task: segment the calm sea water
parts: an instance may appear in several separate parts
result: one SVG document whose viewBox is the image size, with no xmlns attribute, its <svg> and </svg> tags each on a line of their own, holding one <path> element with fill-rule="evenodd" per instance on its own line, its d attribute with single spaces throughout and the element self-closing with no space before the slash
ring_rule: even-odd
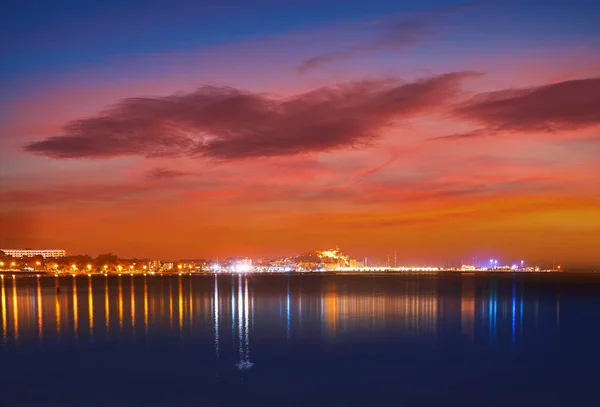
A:
<svg viewBox="0 0 600 407">
<path fill-rule="evenodd" d="M 309 275 L 78 277 L 6 277 L 2 278 L 1 295 L 2 345 L 0 349 L 0 406 L 301 406 L 444 405 L 477 406 L 600 406 L 600 279 L 593 276 L 511 276 L 436 275 L 358 276 Z"/>
</svg>

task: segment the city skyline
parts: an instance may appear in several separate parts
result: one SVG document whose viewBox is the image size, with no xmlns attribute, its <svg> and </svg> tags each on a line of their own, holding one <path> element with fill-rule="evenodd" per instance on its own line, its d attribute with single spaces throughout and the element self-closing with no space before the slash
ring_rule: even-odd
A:
<svg viewBox="0 0 600 407">
<path fill-rule="evenodd" d="M 600 266 L 600 136 L 600 29 L 593 17 L 600 12 L 600 4 L 578 7 L 565 0 L 533 4 L 468 3 L 446 0 L 427 0 L 416 5 L 385 0 L 333 2 L 306 1 L 286 7 L 270 0 L 260 0 L 252 5 L 236 0 L 225 0 L 214 6 L 184 0 L 170 9 L 136 0 L 126 4 L 111 0 L 98 5 L 76 3 L 48 8 L 17 5 L 6 13 L 8 23 L 0 25 L 1 48 L 7 60 L 0 82 L 0 248 L 62 248 L 71 253 L 117 253 L 124 257 L 176 259 L 243 255 L 268 258 L 339 246 L 358 258 L 385 259 L 396 252 L 397 261 L 435 264 L 481 258 L 524 259 L 536 263 L 592 267 Z"/>
<path fill-rule="evenodd" d="M 241 274 L 255 272 L 326 272 L 394 271 L 398 272 L 417 271 L 427 272 L 456 271 L 468 272 L 477 271 L 528 272 L 569 271 L 581 272 L 585 270 L 572 265 L 563 265 L 554 261 L 550 264 L 540 264 L 526 260 L 490 258 L 488 263 L 487 257 L 475 256 L 462 260 L 448 259 L 442 263 L 426 262 L 406 262 L 398 258 L 397 251 L 383 259 L 365 257 L 359 258 L 336 247 L 335 249 L 320 250 L 268 258 L 264 257 L 255 258 L 237 255 L 223 258 L 206 256 L 197 256 L 193 258 L 175 259 L 132 257 L 123 257 L 113 253 L 104 253 L 93 256 L 86 254 L 74 254 L 61 250 L 22 249 L 18 250 L 0 249 L 0 271 L 49 272 L 57 276 L 61 273 L 72 274 L 106 273 L 125 274 L 129 273 L 142 274 L 158 272 L 189 273 L 195 272 L 210 273 L 228 273 Z M 596 271 L 591 268 L 586 271 Z"/>
</svg>

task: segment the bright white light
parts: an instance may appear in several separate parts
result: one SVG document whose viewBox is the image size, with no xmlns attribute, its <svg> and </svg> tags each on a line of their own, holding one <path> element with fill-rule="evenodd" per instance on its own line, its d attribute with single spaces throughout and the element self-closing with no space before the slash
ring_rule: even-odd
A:
<svg viewBox="0 0 600 407">
<path fill-rule="evenodd" d="M 249 264 L 243 263 L 238 263 L 234 265 L 234 271 L 239 272 L 248 272 L 251 270 L 251 266 Z"/>
</svg>

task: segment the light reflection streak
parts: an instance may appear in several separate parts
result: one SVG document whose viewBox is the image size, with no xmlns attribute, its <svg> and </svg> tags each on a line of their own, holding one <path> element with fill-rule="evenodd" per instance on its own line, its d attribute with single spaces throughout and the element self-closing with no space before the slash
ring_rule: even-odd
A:
<svg viewBox="0 0 600 407">
<path fill-rule="evenodd" d="M 130 285 L 130 293 L 131 315 L 132 333 L 135 338 L 135 285 L 134 278 L 135 277 L 131 276 Z"/>
<path fill-rule="evenodd" d="M 249 307 L 248 284 L 248 280 L 245 276 L 243 282 L 240 274 L 238 284 L 238 296 L 237 300 L 238 306 L 238 329 L 239 351 L 239 359 L 238 368 L 243 371 L 249 370 L 254 365 L 250 360 L 249 328 Z"/>
<path fill-rule="evenodd" d="M 61 332 L 61 313 L 59 296 L 58 291 L 59 290 L 58 279 L 56 279 L 56 288 L 55 307 L 56 321 L 57 339 L 60 340 Z"/>
<path fill-rule="evenodd" d="M 37 320 L 38 328 L 38 336 L 40 343 L 43 341 L 43 313 L 42 306 L 41 285 L 41 281 L 38 277 L 37 286 L 37 308 L 38 322 Z"/>
<path fill-rule="evenodd" d="M 522 283 L 521 285 L 521 293 L 519 303 L 519 307 L 520 311 L 519 312 L 519 327 L 520 337 L 522 340 L 523 334 L 523 324 L 524 304 L 524 288 Z"/>
<path fill-rule="evenodd" d="M 88 309 L 89 321 L 90 337 L 91 341 L 93 341 L 94 335 L 93 331 L 94 329 L 94 312 L 93 295 L 92 278 L 91 276 L 87 278 L 89 282 L 88 285 Z"/>
<path fill-rule="evenodd" d="M 242 337 L 243 329 L 242 323 L 243 315 L 243 304 L 242 299 L 243 301 L 242 290 L 242 278 L 241 274 L 238 278 L 238 298 L 237 296 L 238 310 L 237 324 L 238 332 L 238 338 L 240 366 L 243 360 L 243 335 Z"/>
<path fill-rule="evenodd" d="M 145 332 L 146 338 L 148 335 L 148 295 L 147 282 L 147 278 L 148 277 L 144 276 L 144 322 Z"/>
<path fill-rule="evenodd" d="M 190 329 L 191 331 L 193 320 L 193 298 L 192 285 L 192 281 L 190 277 L 189 286 L 189 310 L 188 308 Z"/>
<path fill-rule="evenodd" d="M 78 335 L 78 300 L 77 296 L 76 277 L 73 277 L 72 293 L 73 299 L 73 313 L 74 331 L 74 335 L 75 341 L 77 341 Z"/>
<path fill-rule="evenodd" d="M 286 335 L 289 340 L 291 332 L 290 323 L 290 287 L 289 276 L 288 278 L 287 290 L 286 305 L 286 318 L 287 324 Z"/>
<path fill-rule="evenodd" d="M 122 281 L 121 276 L 118 276 L 118 310 L 119 326 L 121 333 L 123 329 L 123 298 L 122 285 Z"/>
<path fill-rule="evenodd" d="M 516 341 L 516 282 L 514 278 L 513 277 L 512 298 L 512 325 L 511 323 L 512 329 L 512 342 L 515 343 Z"/>
<path fill-rule="evenodd" d="M 250 359 L 249 331 L 249 325 L 248 321 L 249 317 L 248 315 L 249 311 L 248 286 L 248 281 L 246 276 L 245 281 L 244 307 L 244 314 L 245 342 L 244 340 L 245 346 L 245 357 L 244 364 L 251 366 Z"/>
<path fill-rule="evenodd" d="M 214 319 L 213 317 L 214 327 L 214 338 L 215 352 L 218 359 L 219 356 L 219 311 L 218 306 L 219 302 L 218 283 L 218 278 L 215 274 L 214 281 L 214 286 L 213 307 L 213 311 Z"/>
<path fill-rule="evenodd" d="M 16 288 L 16 279 L 13 278 L 13 323 L 14 339 L 15 343 L 17 343 L 19 338 L 19 323 L 17 295 Z"/>
<path fill-rule="evenodd" d="M 492 340 L 493 336 L 493 288 L 491 285 L 489 289 L 488 310 L 489 317 L 488 320 L 488 326 L 489 330 L 490 340 Z"/>
<path fill-rule="evenodd" d="M 105 285 L 104 289 L 105 295 L 105 325 L 106 331 L 108 334 L 110 330 L 109 325 L 110 327 L 110 310 L 109 297 L 108 280 L 108 276 L 106 276 L 105 279 Z"/>
<path fill-rule="evenodd" d="M 473 279 L 462 275 L 462 284 L 461 309 L 461 326 L 462 334 L 468 338 L 473 339 L 474 335 L 475 311 L 475 292 Z"/>
<path fill-rule="evenodd" d="M 5 344 L 6 344 L 8 340 L 7 335 L 7 306 L 5 289 L 5 285 L 4 276 L 2 276 L 1 279 L 1 292 L 2 314 L 2 322 L 3 340 Z"/>
<path fill-rule="evenodd" d="M 182 334 L 183 316 L 183 302 L 182 283 L 182 279 L 181 274 L 178 278 L 178 317 L 180 335 Z"/>
<path fill-rule="evenodd" d="M 232 338 L 236 337 L 235 336 L 235 331 L 236 311 L 236 307 L 235 286 L 235 278 L 232 274 L 231 285 L 231 330 Z M 233 346 L 235 350 L 235 343 L 233 343 Z"/>
<path fill-rule="evenodd" d="M 173 302 L 172 283 L 170 278 L 169 280 L 169 318 L 170 328 L 172 331 L 173 327 Z"/>
</svg>

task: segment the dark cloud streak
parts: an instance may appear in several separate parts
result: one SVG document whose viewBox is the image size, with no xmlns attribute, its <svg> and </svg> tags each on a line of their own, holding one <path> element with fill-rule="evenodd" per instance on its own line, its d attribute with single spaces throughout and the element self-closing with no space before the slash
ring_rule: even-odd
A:
<svg viewBox="0 0 600 407">
<path fill-rule="evenodd" d="M 600 124 L 600 78 L 590 78 L 562 82 L 526 89 L 507 90 L 477 95 L 464 105 L 454 110 L 458 116 L 485 124 L 492 130 L 537 131 L 555 131 L 575 129 Z"/>
<path fill-rule="evenodd" d="M 182 155 L 230 160 L 252 157 L 281 156 L 324 151 L 368 145 L 378 138 L 380 131 L 394 121 L 410 117 L 447 104 L 458 94 L 463 80 L 476 74 L 465 72 L 456 72 L 406 83 L 391 79 L 369 80 L 348 83 L 318 89 L 286 98 L 280 98 L 265 94 L 248 92 L 233 88 L 205 86 L 192 93 L 180 93 L 165 97 L 125 99 L 96 116 L 77 120 L 67 124 L 62 134 L 25 145 L 25 151 L 59 159 L 80 158 L 103 158 L 123 156 L 174 157 Z"/>
</svg>

